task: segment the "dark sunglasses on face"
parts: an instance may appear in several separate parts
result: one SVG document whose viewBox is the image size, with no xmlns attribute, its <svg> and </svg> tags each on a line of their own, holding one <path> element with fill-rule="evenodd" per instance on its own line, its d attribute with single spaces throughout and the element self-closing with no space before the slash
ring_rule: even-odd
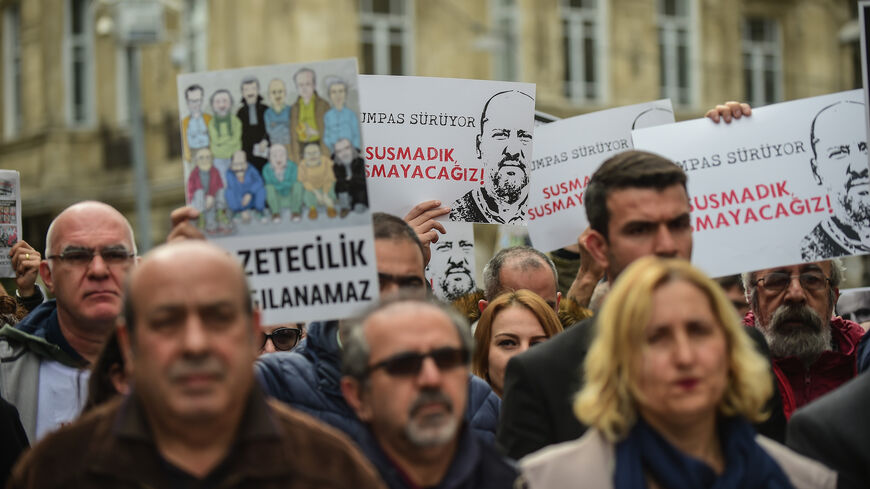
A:
<svg viewBox="0 0 870 489">
<path fill-rule="evenodd" d="M 366 371 L 366 376 L 373 371 L 382 368 L 389 374 L 393 376 L 415 376 L 420 373 L 424 359 L 428 357 L 432 358 L 439 370 L 443 371 L 468 364 L 469 360 L 469 353 L 466 349 L 460 348 L 444 347 L 424 353 L 411 352 L 401 353 L 377 363 L 369 366 Z"/>
<path fill-rule="evenodd" d="M 267 341 L 271 340 L 276 350 L 281 351 L 288 351 L 295 347 L 298 343 L 301 337 L 301 329 L 282 327 L 276 329 L 270 333 L 264 333 L 264 338 L 260 350 L 264 349 Z"/>
</svg>

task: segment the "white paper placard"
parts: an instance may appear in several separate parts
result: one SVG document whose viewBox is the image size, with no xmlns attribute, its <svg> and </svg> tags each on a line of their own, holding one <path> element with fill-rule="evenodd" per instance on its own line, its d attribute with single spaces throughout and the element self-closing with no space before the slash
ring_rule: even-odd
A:
<svg viewBox="0 0 870 489">
<path fill-rule="evenodd" d="M 527 223 L 530 238 L 535 249 L 550 251 L 576 243 L 577 238 L 588 225 L 583 198 L 586 185 L 590 177 L 605 160 L 618 153 L 632 149 L 631 130 L 638 128 L 673 123 L 675 118 L 669 99 L 616 108 L 565 119 L 536 128 L 534 157 L 531 164 L 532 172 Z"/>
<path fill-rule="evenodd" d="M 870 252 L 870 188 L 868 184 L 867 155 L 863 97 L 861 89 L 767 106 L 753 110 L 753 115 L 725 124 L 703 119 L 633 131 L 634 148 L 660 153 L 678 163 L 687 173 L 693 225 L 693 261 L 713 277 L 745 271 Z"/>
<path fill-rule="evenodd" d="M 19 172 L 14 170 L 0 170 L 0 277 L 8 277 L 12 278 L 16 276 L 9 254 L 12 247 L 19 239 L 22 233 L 21 213 L 20 178 Z"/>
<path fill-rule="evenodd" d="M 529 165 L 532 154 L 535 85 L 526 83 L 398 76 L 364 76 L 360 77 L 362 127 L 366 142 L 365 156 L 372 209 L 402 216 L 421 201 L 436 199 L 452 209 L 449 219 L 454 221 L 522 224 L 527 204 Z"/>
<path fill-rule="evenodd" d="M 359 124 L 359 101 L 356 59 L 347 59 L 295 64 L 275 65 L 179 75 L 178 86 L 187 203 L 202 211 L 198 223 L 210 240 L 239 256 L 252 288 L 252 299 L 262 308 L 264 325 L 343 318 L 358 313 L 362 307 L 378 298 L 378 284 Z"/>
<path fill-rule="evenodd" d="M 431 257 L 425 273 L 435 296 L 442 300 L 449 302 L 473 291 L 476 286 L 474 277 L 475 267 L 474 240 L 473 223 L 448 222 L 443 224 L 447 232 L 439 237 L 437 242 L 430 244 Z"/>
</svg>

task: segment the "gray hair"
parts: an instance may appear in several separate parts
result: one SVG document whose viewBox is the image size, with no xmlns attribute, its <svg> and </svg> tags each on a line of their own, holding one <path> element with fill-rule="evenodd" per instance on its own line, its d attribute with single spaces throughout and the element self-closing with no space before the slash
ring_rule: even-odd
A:
<svg viewBox="0 0 870 489">
<path fill-rule="evenodd" d="M 327 92 L 329 92 L 332 86 L 339 84 L 343 86 L 347 89 L 348 85 L 343 79 L 337 76 L 332 75 L 325 79 L 325 84 L 327 88 Z"/>
<path fill-rule="evenodd" d="M 465 317 L 453 308 L 439 301 L 426 298 L 417 293 L 399 292 L 367 308 L 360 316 L 340 322 L 340 336 L 342 345 L 341 354 L 341 373 L 362 382 L 366 380 L 370 354 L 370 348 L 365 336 L 365 325 L 372 316 L 400 303 L 409 303 L 416 304 L 419 308 L 427 307 L 436 309 L 446 315 L 454 326 L 460 338 L 462 348 L 471 354 L 474 350 L 474 344 L 469 325 Z"/>
<path fill-rule="evenodd" d="M 255 76 L 246 76 L 241 80 L 240 85 L 240 89 L 244 87 L 246 85 L 251 83 L 255 83 L 257 86 L 258 92 L 260 87 L 259 79 Z"/>
<path fill-rule="evenodd" d="M 316 89 L 316 73 L 312 69 L 307 67 L 303 67 L 294 73 L 293 78 L 294 84 L 298 86 L 297 77 L 301 74 L 306 72 L 312 74 L 312 82 Z"/>
<path fill-rule="evenodd" d="M 754 281 L 754 276 L 757 271 L 750 271 L 741 274 L 741 279 L 744 290 L 745 297 L 753 312 L 757 312 L 757 282 Z M 829 302 L 833 308 L 834 302 L 833 288 L 837 288 L 844 281 L 845 266 L 840 258 L 833 258 L 828 260 L 831 264 L 831 275 L 829 278 L 831 287 L 829 290 Z"/>
<path fill-rule="evenodd" d="M 507 261 L 513 261 L 512 265 L 524 270 L 542 268 L 546 263 L 552 271 L 556 287 L 558 291 L 558 275 L 553 261 L 545 254 L 540 251 L 528 246 L 514 246 L 501 250 L 493 256 L 483 269 L 484 291 L 484 296 L 487 301 L 491 301 L 505 290 L 501 280 L 500 274 Z"/>
</svg>

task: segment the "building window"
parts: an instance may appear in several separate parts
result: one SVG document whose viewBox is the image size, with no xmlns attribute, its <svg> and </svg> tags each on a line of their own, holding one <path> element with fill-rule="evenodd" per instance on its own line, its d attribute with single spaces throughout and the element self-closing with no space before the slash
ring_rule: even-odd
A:
<svg viewBox="0 0 870 489">
<path fill-rule="evenodd" d="M 22 96 L 21 73 L 21 29 L 20 6 L 16 4 L 12 4 L 3 11 L 3 31 L 4 35 L 3 42 L 4 50 L 3 54 L 4 90 L 4 136 L 8 139 L 15 137 L 19 133 L 22 123 Z"/>
<path fill-rule="evenodd" d="M 185 0 L 184 7 L 182 30 L 184 42 L 184 59 L 183 68 L 190 72 L 198 72 L 207 70 L 208 40 L 207 36 L 208 18 L 207 0 Z"/>
<path fill-rule="evenodd" d="M 408 0 L 359 0 L 360 11 L 361 49 L 361 72 L 366 74 L 395 75 L 412 74 L 412 36 L 413 2 Z"/>
<path fill-rule="evenodd" d="M 670 98 L 675 105 L 684 106 L 692 105 L 692 83 L 691 64 L 692 54 L 691 45 L 692 41 L 691 0 L 658 0 L 657 12 L 658 38 L 660 58 L 660 80 L 661 94 L 663 98 Z"/>
<path fill-rule="evenodd" d="M 745 94 L 747 102 L 754 106 L 761 106 L 782 101 L 782 88 L 781 47 L 778 24 L 773 19 L 757 18 L 749 18 L 744 20 L 742 28 L 742 40 Z"/>
<path fill-rule="evenodd" d="M 68 120 L 73 125 L 92 124 L 94 117 L 94 99 L 93 66 L 94 54 L 93 43 L 92 14 L 89 0 L 68 0 L 65 36 L 66 68 L 66 93 Z"/>
<path fill-rule="evenodd" d="M 520 74 L 519 61 L 520 51 L 519 46 L 520 18 L 519 11 L 515 0 L 491 0 L 492 26 L 492 32 L 498 43 L 493 55 L 493 78 L 499 80 L 515 81 L 519 79 Z"/>
<path fill-rule="evenodd" d="M 576 101 L 585 102 L 601 100 L 603 93 L 602 73 L 603 53 L 602 45 L 603 11 L 602 0 L 562 0 L 561 11 L 563 49 L 564 95 Z"/>
</svg>

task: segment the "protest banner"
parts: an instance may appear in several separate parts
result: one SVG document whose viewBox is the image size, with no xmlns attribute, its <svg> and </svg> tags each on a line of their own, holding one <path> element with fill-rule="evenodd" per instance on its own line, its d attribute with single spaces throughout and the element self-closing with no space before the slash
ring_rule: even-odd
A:
<svg viewBox="0 0 870 489">
<path fill-rule="evenodd" d="M 436 199 L 451 208 L 450 221 L 522 224 L 526 213 L 529 176 L 528 165 L 532 155 L 535 85 L 525 83 L 400 76 L 360 76 L 361 120 L 366 143 L 364 152 L 372 209 L 402 216 L 421 201 Z"/>
<path fill-rule="evenodd" d="M 356 59 L 346 59 L 298 64 L 266 66 L 179 75 L 178 84 L 186 196 L 187 203 L 202 212 L 196 223 L 209 239 L 239 256 L 252 288 L 252 299 L 262 308 L 264 324 L 347 318 L 379 295 L 364 163 L 360 155 L 359 98 Z"/>
<path fill-rule="evenodd" d="M 22 231 L 21 214 L 20 177 L 18 171 L 10 170 L 0 170 L 0 277 L 14 278 L 16 274 L 9 255 L 12 246 L 18 241 Z"/>
<path fill-rule="evenodd" d="M 543 251 L 549 251 L 576 243 L 578 237 L 588 225 L 585 211 L 583 196 L 590 177 L 605 160 L 614 155 L 632 148 L 631 133 L 633 129 L 675 122 L 670 101 L 666 99 L 658 101 L 611 109 L 565 119 L 537 127 L 535 133 L 535 149 L 531 164 L 532 175 L 530 187 L 527 221 L 529 236 L 534 247 Z"/>
<path fill-rule="evenodd" d="M 870 110 L 866 109 L 870 104 L 870 72 L 870 64 L 867 57 L 870 55 L 870 49 L 868 49 L 868 42 L 870 42 L 870 1 L 863 0 L 858 2 L 860 49 L 861 69 L 865 107 L 865 120 L 868 126 L 868 140 L 870 140 Z M 868 166 L 870 166 L 870 160 L 868 160 Z"/>
<path fill-rule="evenodd" d="M 430 244 L 431 257 L 425 271 L 425 276 L 435 296 L 442 300 L 449 302 L 454 300 L 475 290 L 476 285 L 474 277 L 475 265 L 473 223 L 448 222 L 443 224 L 447 232 L 439 237 L 437 242 Z"/>
<path fill-rule="evenodd" d="M 635 148 L 655 152 L 675 161 L 687 174 L 694 242 L 693 261 L 713 277 L 746 271 L 870 252 L 870 190 L 868 180 L 866 137 L 863 96 L 860 89 L 767 106 L 753 110 L 753 114 L 726 124 L 716 124 L 706 118 L 632 132 Z"/>
</svg>

